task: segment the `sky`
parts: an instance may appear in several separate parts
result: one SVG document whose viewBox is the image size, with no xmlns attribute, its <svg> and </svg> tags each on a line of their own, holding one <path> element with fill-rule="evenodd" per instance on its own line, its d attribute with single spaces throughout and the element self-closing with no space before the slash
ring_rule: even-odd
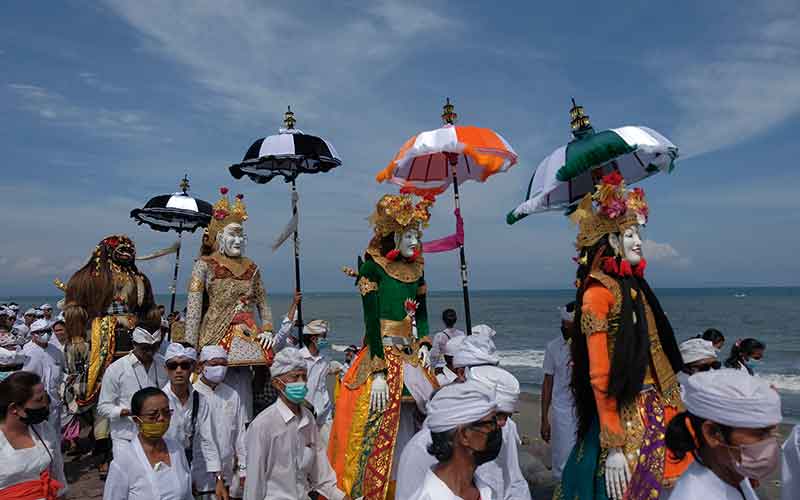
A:
<svg viewBox="0 0 800 500">
<path fill-rule="evenodd" d="M 657 175 L 639 184 L 647 191 L 651 215 L 646 232 L 649 281 L 656 287 L 800 285 L 798 168 L 800 109 L 800 8 L 795 1 L 733 2 L 481 2 L 477 1 L 265 2 L 256 0 L 90 1 L 66 0 L 59 3 L 3 2 L 0 11 L 0 209 L 4 215 L 5 238 L 0 239 L 0 296 L 54 294 L 53 278 L 68 279 L 105 234 L 126 233 L 136 241 L 140 255 L 170 245 L 175 236 L 135 225 L 128 213 L 154 195 L 175 191 L 182 175 L 189 174 L 192 195 L 214 203 L 221 185 L 246 196 L 248 255 L 260 265 L 267 289 L 282 293 L 294 288 L 290 245 L 273 253 L 269 247 L 290 216 L 290 188 L 279 180 L 263 185 L 232 178 L 227 171 L 257 138 L 277 133 L 286 105 L 293 106 L 300 130 L 327 138 L 339 152 L 344 165 L 329 173 L 299 178 L 303 283 L 306 291 L 348 291 L 353 286 L 340 267 L 354 264 L 372 234 L 366 219 L 380 196 L 397 188 L 373 180 L 409 136 L 440 126 L 441 105 L 450 96 L 463 123 L 500 131 L 520 156 L 518 165 L 483 184 L 465 183 L 462 194 L 471 287 L 478 289 L 565 289 L 572 284 L 575 228 L 560 213 L 531 216 L 510 228 L 503 217 L 523 199 L 527 184 L 540 160 L 569 139 L 570 97 L 583 104 L 596 129 L 646 124 L 678 144 L 681 156 L 672 175 Z M 460 286 L 456 253 L 428 255 L 425 274 L 431 290 L 454 290 Z M 454 231 L 450 191 L 439 197 L 425 239 L 439 238 Z M 159 293 L 166 293 L 174 261 L 168 257 L 141 265 Z M 181 291 L 199 247 L 199 234 L 184 238 Z"/>
</svg>

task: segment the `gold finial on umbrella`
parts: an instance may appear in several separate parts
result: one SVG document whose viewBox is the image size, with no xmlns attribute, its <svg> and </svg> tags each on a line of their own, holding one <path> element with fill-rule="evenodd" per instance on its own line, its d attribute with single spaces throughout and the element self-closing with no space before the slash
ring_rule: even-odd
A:
<svg viewBox="0 0 800 500">
<path fill-rule="evenodd" d="M 457 113 L 454 112 L 454 105 L 450 101 L 449 97 L 446 98 L 446 103 L 443 107 L 443 112 L 441 116 L 444 123 L 452 125 L 457 121 L 458 117 Z"/>
<path fill-rule="evenodd" d="M 295 124 L 296 120 L 290 106 L 287 106 L 287 111 L 284 116 L 284 125 L 286 129 L 294 129 Z"/>
<path fill-rule="evenodd" d="M 572 98 L 572 108 L 570 109 L 571 127 L 573 134 L 577 136 L 580 136 L 592 129 L 589 116 L 585 114 L 583 106 L 577 105 L 574 98 Z"/>
</svg>

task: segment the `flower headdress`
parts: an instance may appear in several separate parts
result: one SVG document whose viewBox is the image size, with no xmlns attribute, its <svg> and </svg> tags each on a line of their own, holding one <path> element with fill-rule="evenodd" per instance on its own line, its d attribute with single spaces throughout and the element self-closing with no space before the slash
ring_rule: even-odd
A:
<svg viewBox="0 0 800 500">
<path fill-rule="evenodd" d="M 243 201 L 243 194 L 237 194 L 232 206 L 230 203 L 227 195 L 229 191 L 227 187 L 220 187 L 221 198 L 213 205 L 212 219 L 206 231 L 211 241 L 215 241 L 218 233 L 223 230 L 225 226 L 234 223 L 242 224 L 248 217 L 246 209 Z"/>
<path fill-rule="evenodd" d="M 579 226 L 576 247 L 579 249 L 594 246 L 604 235 L 623 232 L 628 228 L 638 224 L 646 223 L 649 213 L 648 206 L 641 188 L 626 190 L 625 182 L 619 172 L 615 170 L 603 177 L 593 193 L 585 196 L 569 218 Z"/>
<path fill-rule="evenodd" d="M 424 198 L 415 204 L 411 195 L 384 195 L 378 202 L 374 211 L 369 220 L 374 229 L 377 236 L 384 237 L 392 233 L 399 233 L 413 228 L 420 230 L 428 225 L 430 214 L 429 210 L 434 201 L 429 198 Z"/>
</svg>

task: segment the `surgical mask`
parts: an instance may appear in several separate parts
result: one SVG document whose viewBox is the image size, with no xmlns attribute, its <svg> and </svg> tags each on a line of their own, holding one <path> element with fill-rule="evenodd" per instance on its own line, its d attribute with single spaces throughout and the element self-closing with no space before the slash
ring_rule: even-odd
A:
<svg viewBox="0 0 800 500">
<path fill-rule="evenodd" d="M 43 422 L 47 420 L 49 415 L 49 408 L 46 406 L 34 409 L 28 408 L 24 408 L 25 412 L 25 416 L 20 417 L 20 420 L 24 423 L 29 426 L 38 424 Z"/>
<path fill-rule="evenodd" d="M 736 471 L 741 475 L 747 478 L 762 480 L 771 474 L 777 467 L 780 456 L 780 445 L 776 437 L 771 437 L 758 442 L 729 448 L 738 448 L 740 455 L 740 461 L 733 460 L 733 465 Z"/>
<path fill-rule="evenodd" d="M 753 366 L 758 366 L 762 364 L 764 360 L 760 359 L 749 359 L 747 363 L 748 365 Z"/>
<path fill-rule="evenodd" d="M 473 456 L 475 461 L 475 465 L 479 466 L 485 463 L 495 460 L 499 455 L 502 445 L 502 436 L 501 429 L 498 427 L 487 434 L 486 445 L 484 450 L 473 450 Z"/>
<path fill-rule="evenodd" d="M 325 338 L 319 338 L 316 343 L 318 349 L 321 349 L 328 346 L 329 344 L 327 339 Z"/>
<path fill-rule="evenodd" d="M 300 403 L 304 400 L 306 395 L 308 391 L 306 383 L 302 382 L 293 382 L 291 383 L 284 383 L 285 387 L 283 391 L 284 395 L 292 402 L 296 404 Z"/>
<path fill-rule="evenodd" d="M 136 417 L 137 423 L 139 427 L 139 433 L 146 438 L 151 439 L 157 439 L 163 437 L 169 428 L 170 422 L 169 420 L 154 422 L 146 422 L 142 421 Z"/>
<path fill-rule="evenodd" d="M 35 335 L 36 339 L 40 342 L 45 343 L 49 343 L 51 336 L 51 332 Z"/>
<path fill-rule="evenodd" d="M 203 372 L 204 377 L 210 382 L 217 384 L 222 382 L 224 380 L 227 370 L 227 366 L 221 365 L 217 365 L 215 366 L 205 366 Z"/>
</svg>

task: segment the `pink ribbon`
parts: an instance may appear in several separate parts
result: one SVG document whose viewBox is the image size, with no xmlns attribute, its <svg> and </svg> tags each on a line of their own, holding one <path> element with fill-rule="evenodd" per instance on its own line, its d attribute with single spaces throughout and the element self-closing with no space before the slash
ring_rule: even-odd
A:
<svg viewBox="0 0 800 500">
<path fill-rule="evenodd" d="M 460 209 L 456 209 L 454 212 L 456 219 L 456 232 L 453 234 L 439 239 L 427 242 L 423 242 L 423 253 L 438 253 L 453 250 L 464 244 L 464 231 L 463 220 L 460 213 Z"/>
</svg>

